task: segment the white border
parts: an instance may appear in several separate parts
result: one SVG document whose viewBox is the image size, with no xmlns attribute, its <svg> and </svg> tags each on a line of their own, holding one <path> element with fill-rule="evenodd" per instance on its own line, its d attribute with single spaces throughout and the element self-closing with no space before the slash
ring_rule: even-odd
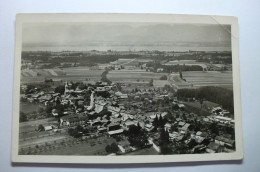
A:
<svg viewBox="0 0 260 172">
<path fill-rule="evenodd" d="M 90 13 L 92 14 L 18 14 L 16 18 L 16 44 L 15 55 L 14 74 L 13 97 L 13 109 L 12 154 L 12 162 L 43 163 L 78 163 L 101 164 L 112 163 L 110 164 L 127 163 L 139 163 L 174 162 L 197 161 L 235 160 L 241 160 L 243 157 L 243 149 L 241 105 L 240 94 L 239 56 L 238 43 L 238 23 L 236 17 L 196 15 L 184 15 L 162 14 L 100 14 L 102 13 L 96 14 Z M 25 23 L 34 23 L 51 22 L 145 22 L 158 23 L 201 24 L 230 24 L 231 28 L 232 40 L 231 38 L 232 46 L 233 78 L 234 103 L 235 125 L 236 151 L 232 153 L 202 154 L 163 155 L 147 155 L 125 156 L 60 156 L 50 155 L 52 156 L 44 155 L 43 156 L 37 155 L 18 155 L 19 113 L 20 87 L 20 71 L 21 59 L 22 37 L 22 24 Z"/>
</svg>

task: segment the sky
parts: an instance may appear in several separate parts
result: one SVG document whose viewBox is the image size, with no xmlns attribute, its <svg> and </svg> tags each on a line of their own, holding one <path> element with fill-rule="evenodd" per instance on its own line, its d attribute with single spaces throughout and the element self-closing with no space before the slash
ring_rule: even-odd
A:
<svg viewBox="0 0 260 172">
<path fill-rule="evenodd" d="M 69 50 L 73 51 L 81 51 L 98 50 L 102 51 L 111 50 L 125 51 L 130 50 L 135 50 L 137 51 L 144 50 L 175 51 L 199 50 L 206 51 L 231 51 L 231 27 L 227 25 L 176 24 L 150 23 L 27 23 L 23 25 L 22 38 L 22 46 L 24 51 L 36 51 L 40 50 L 47 51 L 65 51 Z"/>
</svg>

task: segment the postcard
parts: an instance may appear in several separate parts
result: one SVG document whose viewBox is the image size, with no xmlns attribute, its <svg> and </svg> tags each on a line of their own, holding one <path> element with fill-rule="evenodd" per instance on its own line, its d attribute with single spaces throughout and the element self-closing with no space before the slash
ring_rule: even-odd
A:
<svg viewBox="0 0 260 172">
<path fill-rule="evenodd" d="M 13 95 L 12 163 L 87 163 L 91 164 L 122 163 L 151 163 L 197 161 L 242 160 L 243 154 L 242 119 L 240 94 L 238 21 L 236 17 L 223 16 L 157 14 L 111 14 L 18 14 L 16 18 L 16 40 Z"/>
</svg>

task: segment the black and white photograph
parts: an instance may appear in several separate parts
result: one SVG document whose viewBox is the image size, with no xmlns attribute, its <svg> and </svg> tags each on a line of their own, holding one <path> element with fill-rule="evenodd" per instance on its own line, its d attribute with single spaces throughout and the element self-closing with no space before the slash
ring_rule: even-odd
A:
<svg viewBox="0 0 260 172">
<path fill-rule="evenodd" d="M 13 138 L 12 161 L 17 162 L 106 163 L 131 163 L 226 160 L 243 158 L 242 141 L 238 46 L 237 19 L 232 17 L 177 15 L 139 14 L 19 14 L 16 20 L 16 51 L 13 108 Z"/>
</svg>

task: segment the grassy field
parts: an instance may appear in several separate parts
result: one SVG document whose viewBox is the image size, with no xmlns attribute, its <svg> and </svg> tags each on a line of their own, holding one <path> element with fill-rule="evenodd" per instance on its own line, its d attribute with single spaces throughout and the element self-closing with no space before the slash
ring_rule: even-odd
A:
<svg viewBox="0 0 260 172">
<path fill-rule="evenodd" d="M 199 115 L 206 116 L 211 115 L 211 112 L 212 108 L 217 107 L 221 106 L 220 105 L 212 102 L 206 101 L 204 101 L 202 105 L 198 102 L 183 102 L 181 103 L 185 104 L 185 109 L 188 113 L 189 112 L 195 113 Z"/>
<path fill-rule="evenodd" d="M 146 148 L 142 149 L 132 152 L 125 154 L 126 155 L 158 155 L 159 153 L 152 147 L 148 147 L 150 148 Z"/>
<path fill-rule="evenodd" d="M 31 113 L 36 111 L 37 112 L 40 108 L 44 108 L 44 106 L 39 104 L 35 104 L 27 102 L 21 102 L 20 105 L 20 111 L 26 113 Z"/>
<path fill-rule="evenodd" d="M 194 87 L 211 86 L 217 86 L 229 89 L 233 89 L 233 82 L 232 73 L 231 71 L 221 72 L 214 71 L 198 72 L 192 71 L 194 72 L 183 72 L 183 78 L 187 80 L 186 81 L 192 84 L 193 84 Z"/>
<path fill-rule="evenodd" d="M 185 102 L 186 105 L 199 109 L 210 112 L 214 107 L 218 107 L 221 105 L 211 102 L 207 101 L 203 101 L 203 102 L 202 106 L 199 102 Z"/>
<path fill-rule="evenodd" d="M 20 139 L 19 142 L 19 147 L 27 147 L 31 146 L 32 147 L 36 145 L 39 145 L 52 142 L 64 139 L 68 137 L 68 135 L 66 134 L 54 134 L 56 135 L 44 136 L 40 136 L 42 137 L 36 136 L 34 137 L 36 138 L 25 140 Z"/>
<path fill-rule="evenodd" d="M 41 123 L 43 125 L 45 124 L 54 123 L 58 120 L 54 118 L 47 118 L 45 119 L 30 121 L 19 123 L 19 133 L 23 133 L 35 131 L 35 129 L 38 129 L 38 127 Z"/>
<path fill-rule="evenodd" d="M 63 146 L 63 148 L 57 149 L 51 151 L 43 152 L 40 154 L 45 155 L 106 155 L 105 147 L 109 144 L 116 143 L 115 139 L 112 138 L 102 137 L 101 138 L 88 140 L 87 141 L 77 142 L 70 142 L 60 146 Z"/>
</svg>

